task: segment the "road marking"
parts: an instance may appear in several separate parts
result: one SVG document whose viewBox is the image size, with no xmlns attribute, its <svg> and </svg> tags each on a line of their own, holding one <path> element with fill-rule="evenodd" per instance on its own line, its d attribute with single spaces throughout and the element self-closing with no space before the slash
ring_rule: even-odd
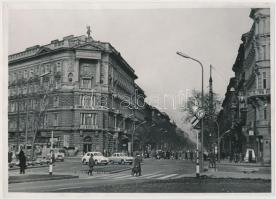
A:
<svg viewBox="0 0 276 199">
<path fill-rule="evenodd" d="M 123 175 L 119 173 L 120 174 L 115 174 L 107 175 L 99 178 L 104 179 L 114 179 L 118 177 L 121 177 Z M 131 174 L 127 174 L 128 176 Z M 125 176 L 126 176 L 126 175 L 125 174 Z"/>
<path fill-rule="evenodd" d="M 172 175 L 167 175 L 156 179 L 166 179 L 176 175 L 179 175 L 177 174 L 170 174 Z"/>
<path fill-rule="evenodd" d="M 177 179 L 187 176 L 187 174 L 183 174 L 172 178 L 173 179 Z"/>
<path fill-rule="evenodd" d="M 156 174 L 160 172 L 154 172 L 156 173 L 151 173 L 140 176 L 138 176 L 137 177 L 138 178 L 134 178 L 137 176 L 131 176 L 133 175 L 130 176 L 128 176 L 130 177 L 126 179 L 143 179 L 144 179 L 148 177 Z M 118 178 L 117 177 L 117 179 L 118 179 Z"/>
<path fill-rule="evenodd" d="M 146 177 L 146 179 L 148 179 L 156 177 L 163 175 L 162 173 L 160 174 L 161 173 L 157 174 Z"/>
<path fill-rule="evenodd" d="M 129 174 L 127 175 L 116 177 L 116 179 L 121 179 L 131 177 L 133 177 Z"/>
</svg>

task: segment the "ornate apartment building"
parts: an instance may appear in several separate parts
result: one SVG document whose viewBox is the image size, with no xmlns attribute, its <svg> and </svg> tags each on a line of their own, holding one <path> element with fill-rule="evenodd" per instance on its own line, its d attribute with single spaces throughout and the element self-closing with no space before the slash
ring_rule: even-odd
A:
<svg viewBox="0 0 276 199">
<path fill-rule="evenodd" d="M 68 36 L 60 40 L 54 40 L 49 44 L 42 46 L 36 46 L 28 48 L 24 51 L 9 56 L 9 145 L 11 149 L 22 145 L 34 143 L 40 147 L 49 144 L 53 132 L 54 147 L 74 147 L 83 152 L 90 151 L 112 152 L 118 150 L 130 151 L 134 125 L 144 121 L 143 107 L 145 95 L 143 90 L 135 83 L 136 75 L 134 70 L 122 57 L 111 44 L 93 40 L 89 31 L 88 36 Z"/>
<path fill-rule="evenodd" d="M 220 121 L 223 123 L 232 123 L 230 124 L 224 124 L 224 130 L 231 129 L 231 133 L 224 137 L 224 150 L 229 154 L 236 152 L 245 154 L 247 149 L 253 149 L 256 157 L 256 161 L 265 162 L 271 162 L 271 100 L 270 89 L 271 89 L 270 78 L 270 9 L 266 8 L 257 8 L 255 9 L 251 9 L 250 17 L 254 20 L 251 30 L 242 36 L 242 43 L 239 48 L 238 55 L 232 69 L 235 73 L 235 77 L 231 79 L 225 97 L 223 105 L 223 110 L 220 116 Z M 232 113 L 228 115 L 227 113 Z"/>
</svg>

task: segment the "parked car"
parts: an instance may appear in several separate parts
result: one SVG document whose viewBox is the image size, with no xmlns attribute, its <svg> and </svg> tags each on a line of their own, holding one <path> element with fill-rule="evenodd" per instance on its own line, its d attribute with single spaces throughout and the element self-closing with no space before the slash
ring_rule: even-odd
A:
<svg viewBox="0 0 276 199">
<path fill-rule="evenodd" d="M 156 153 L 156 159 L 160 159 L 163 158 L 164 160 L 165 156 L 165 152 L 161 150 L 157 150 Z"/>
<path fill-rule="evenodd" d="M 91 153 L 93 154 L 93 158 L 95 162 L 96 166 L 98 164 L 102 164 L 107 165 L 109 161 L 109 159 L 103 156 L 104 155 L 100 152 L 88 152 L 82 157 L 82 163 L 84 164 L 88 164 L 90 156 L 91 156 Z"/>
<path fill-rule="evenodd" d="M 13 159 L 9 164 L 9 168 L 11 168 L 15 166 L 19 166 L 19 160 L 15 159 Z"/>
<path fill-rule="evenodd" d="M 113 164 L 115 163 L 122 164 L 130 164 L 130 166 L 133 162 L 133 157 L 128 156 L 124 153 L 113 153 L 115 154 L 111 154 L 113 155 L 109 157 L 109 162 Z"/>
<path fill-rule="evenodd" d="M 63 149 L 53 149 L 54 151 L 54 155 L 55 161 L 59 161 L 63 162 L 64 161 L 65 153 Z M 47 154 L 47 159 L 50 159 L 50 153 Z"/>
</svg>

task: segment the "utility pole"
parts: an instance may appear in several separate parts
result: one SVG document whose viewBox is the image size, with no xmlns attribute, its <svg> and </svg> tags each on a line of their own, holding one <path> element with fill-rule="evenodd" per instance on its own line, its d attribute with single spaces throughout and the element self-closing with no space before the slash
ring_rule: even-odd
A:
<svg viewBox="0 0 276 199">
<path fill-rule="evenodd" d="M 20 127 L 19 128 L 20 122 L 20 110 L 19 112 L 20 105 L 20 101 L 18 98 L 17 105 L 17 135 L 16 139 L 17 145 L 17 151 L 19 151 L 19 141 Z"/>
<path fill-rule="evenodd" d="M 50 154 L 50 158 L 49 171 L 49 175 L 52 175 L 53 171 L 53 154 L 54 156 L 53 149 L 53 129 L 51 132 L 51 143 Z"/>
<path fill-rule="evenodd" d="M 214 118 L 213 115 L 214 111 L 212 110 L 214 110 L 213 103 L 213 93 L 212 82 L 213 84 L 212 79 L 212 65 L 210 65 L 210 70 L 209 87 L 209 126 L 210 142 L 209 144 L 211 152 L 214 149 L 212 148 L 213 142 L 213 121 L 214 123 L 213 118 Z"/>
</svg>

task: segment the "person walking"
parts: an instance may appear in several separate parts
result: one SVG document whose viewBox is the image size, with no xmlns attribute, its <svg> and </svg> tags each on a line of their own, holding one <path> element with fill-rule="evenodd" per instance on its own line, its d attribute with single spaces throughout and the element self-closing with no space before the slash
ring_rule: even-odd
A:
<svg viewBox="0 0 276 199">
<path fill-rule="evenodd" d="M 26 157 L 22 149 L 21 148 L 19 155 L 19 160 L 20 174 L 25 174 L 26 164 Z"/>
<path fill-rule="evenodd" d="M 139 176 L 141 176 L 141 161 L 142 161 L 140 156 L 141 155 L 137 154 L 134 160 L 134 168 L 137 167 L 138 169 Z"/>
<path fill-rule="evenodd" d="M 93 174 L 92 175 L 94 164 L 95 166 L 95 162 L 93 158 L 93 154 L 91 153 L 88 164 L 89 168 L 88 175 L 92 176 Z"/>
</svg>

